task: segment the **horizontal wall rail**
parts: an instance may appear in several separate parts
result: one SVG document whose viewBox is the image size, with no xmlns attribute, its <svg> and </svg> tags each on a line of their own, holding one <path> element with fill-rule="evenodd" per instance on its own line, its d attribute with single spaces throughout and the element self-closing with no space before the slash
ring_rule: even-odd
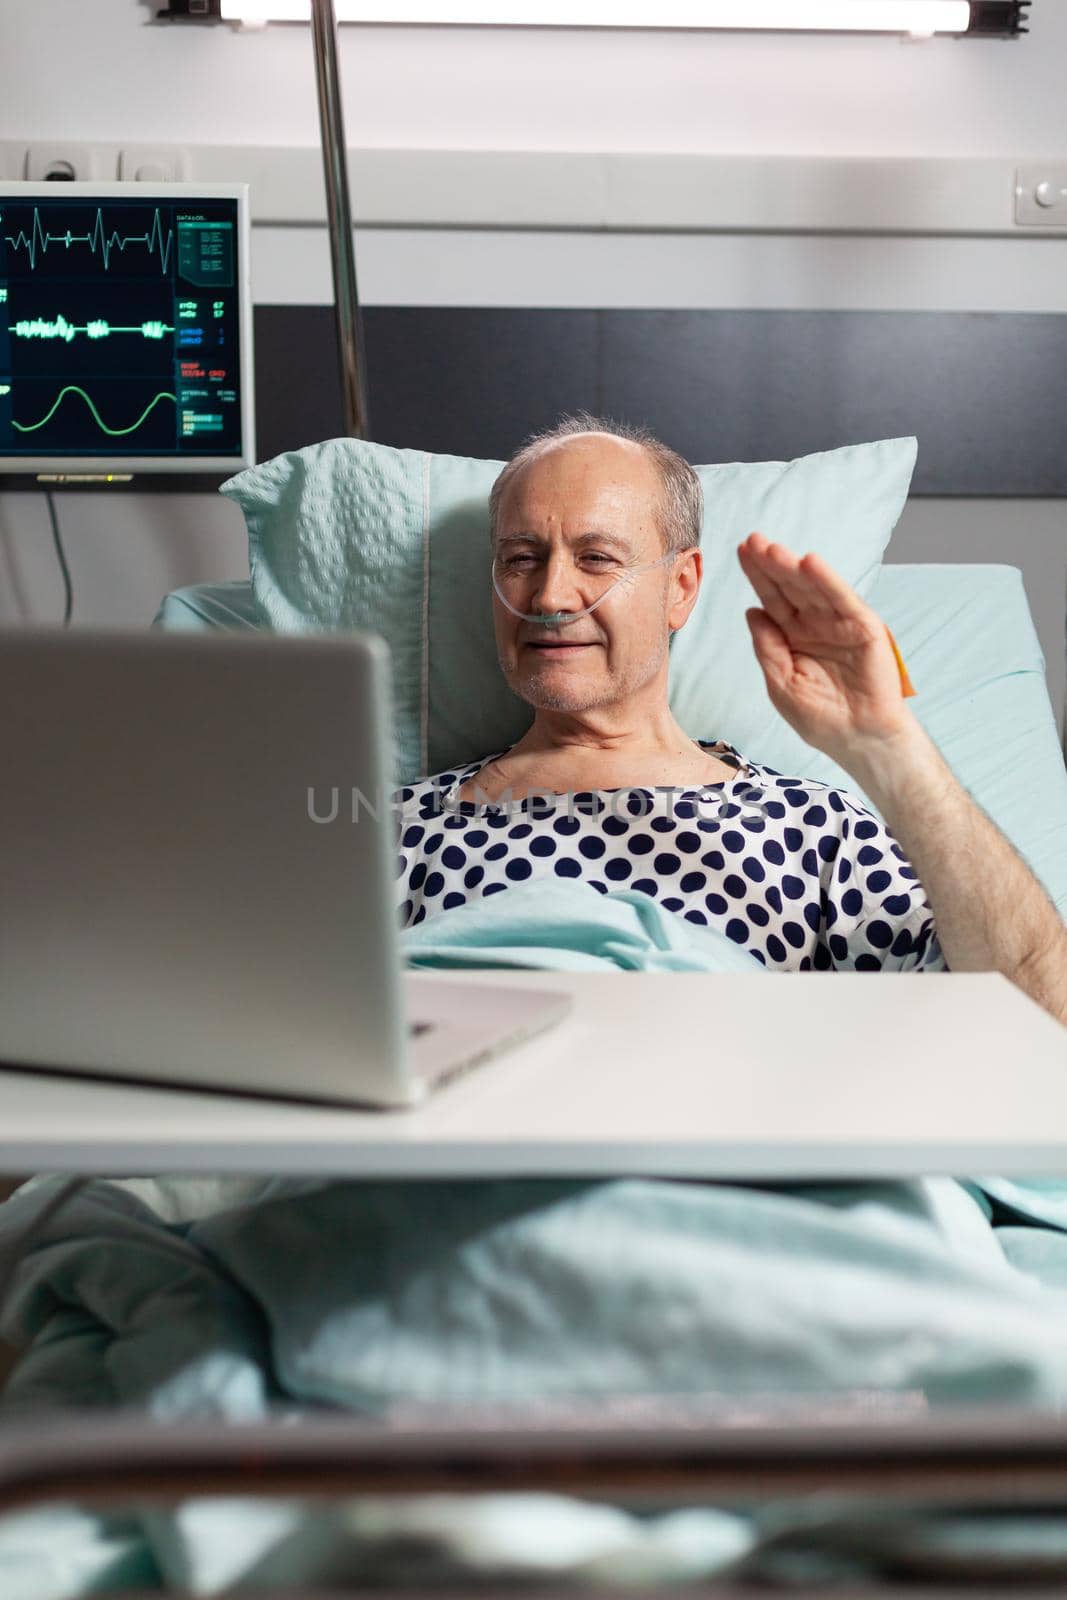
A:
<svg viewBox="0 0 1067 1600">
<path fill-rule="evenodd" d="M 1020 168 L 1030 178 L 1064 166 L 1063 151 L 1044 158 L 1022 151 L 1017 160 L 962 158 L 896 158 L 397 149 L 350 149 L 348 162 L 356 222 L 366 227 L 455 227 L 740 232 L 841 232 L 989 236 L 1066 237 L 1067 226 L 1016 222 L 1015 190 Z M 179 146 L 184 181 L 247 181 L 251 184 L 253 220 L 259 224 L 324 224 L 327 212 L 319 147 Z M 123 145 L 72 143 L 94 177 L 118 178 Z M 22 178 L 30 141 L 0 140 L 0 178 Z"/>
</svg>

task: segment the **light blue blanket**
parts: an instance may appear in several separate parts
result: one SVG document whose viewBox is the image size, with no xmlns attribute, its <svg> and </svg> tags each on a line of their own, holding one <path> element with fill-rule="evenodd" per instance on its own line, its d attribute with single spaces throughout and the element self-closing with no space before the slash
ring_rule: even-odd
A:
<svg viewBox="0 0 1067 1600">
<path fill-rule="evenodd" d="M 693 923 L 661 907 L 647 895 L 633 890 L 598 891 L 585 882 L 541 879 L 456 908 L 406 929 L 401 937 L 407 963 L 420 968 L 504 966 L 576 971 L 615 968 L 631 971 L 766 971 L 761 962 L 716 929 Z"/>
<path fill-rule="evenodd" d="M 328 1407 L 385 1420 L 417 1409 L 639 1404 L 652 1400 L 766 1406 L 774 1399 L 831 1401 L 862 1413 L 876 1394 L 914 1408 L 999 1401 L 1060 1411 L 1067 1396 L 1067 1294 L 1062 1252 L 1021 1251 L 1018 1267 L 1004 1254 L 986 1193 L 943 1177 L 914 1182 L 754 1187 L 620 1178 L 612 1181 L 327 1182 L 322 1180 L 131 1179 L 93 1181 L 41 1230 L 24 1256 L 7 1301 L 0 1334 L 26 1351 L 0 1403 L 0 1422 L 64 1408 L 127 1407 L 156 1418 L 215 1417 L 235 1422 Z M 53 1600 L 99 1588 L 174 1583 L 202 1595 L 266 1574 L 295 1583 L 316 1574 L 371 1570 L 384 1536 L 433 1511 L 362 1507 L 311 1531 L 298 1507 L 197 1501 L 170 1515 L 108 1517 L 49 1510 L 0 1530 L 0 1592 L 5 1600 Z M 521 1501 L 437 1510 L 441 1560 L 520 1569 L 618 1578 L 635 1571 L 696 1580 L 752 1554 L 768 1531 L 759 1521 L 710 1510 L 680 1523 L 645 1523 L 605 1508 L 530 1496 Z M 405 936 L 408 957 L 427 966 L 481 957 L 531 966 L 594 962 L 642 970 L 665 960 L 707 971 L 759 965 L 718 936 L 656 912 L 655 906 L 582 888 L 577 897 L 502 895 L 497 906 L 456 911 Z M 0 1267 L 13 1257 L 61 1179 L 29 1184 L 0 1209 Z M 1052 1228 L 1067 1205 L 1049 1189 L 1044 1238 L 1067 1244 Z M 996 1202 L 1026 1221 L 1026 1192 L 1003 1189 Z"/>
</svg>

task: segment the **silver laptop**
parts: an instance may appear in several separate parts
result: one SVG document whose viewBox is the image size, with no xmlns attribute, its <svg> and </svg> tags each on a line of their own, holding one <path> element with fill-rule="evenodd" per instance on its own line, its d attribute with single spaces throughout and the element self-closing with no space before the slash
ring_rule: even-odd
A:
<svg viewBox="0 0 1067 1600">
<path fill-rule="evenodd" d="M 375 634 L 312 636 L 136 633 L 36 628 L 0 631 L 0 1064 L 329 1102 L 399 1106 L 414 1104 L 432 1086 L 553 1024 L 570 1008 L 569 996 L 546 989 L 455 983 L 402 969 L 395 884 L 398 813 L 390 806 L 389 653 Z"/>
</svg>

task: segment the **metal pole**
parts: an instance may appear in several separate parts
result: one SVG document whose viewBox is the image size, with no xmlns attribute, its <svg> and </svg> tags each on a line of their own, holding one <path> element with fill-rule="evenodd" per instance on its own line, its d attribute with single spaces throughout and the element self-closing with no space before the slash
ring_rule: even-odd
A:
<svg viewBox="0 0 1067 1600">
<path fill-rule="evenodd" d="M 365 363 L 362 321 L 357 287 L 342 105 L 338 70 L 336 20 L 333 0 L 311 0 L 311 19 L 330 238 L 342 395 L 346 434 L 365 439 L 369 427 L 364 374 Z"/>
</svg>

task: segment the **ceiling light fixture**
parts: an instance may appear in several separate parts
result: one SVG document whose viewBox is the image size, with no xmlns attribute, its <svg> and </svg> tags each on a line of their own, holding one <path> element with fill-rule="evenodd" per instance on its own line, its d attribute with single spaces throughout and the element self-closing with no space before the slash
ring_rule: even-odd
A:
<svg viewBox="0 0 1067 1600">
<path fill-rule="evenodd" d="M 1030 0 L 334 0 L 339 23 L 612 28 L 873 33 L 930 36 L 1013 37 L 1024 32 Z M 169 16 L 193 16 L 251 24 L 309 21 L 311 0 L 172 0 Z"/>
</svg>

